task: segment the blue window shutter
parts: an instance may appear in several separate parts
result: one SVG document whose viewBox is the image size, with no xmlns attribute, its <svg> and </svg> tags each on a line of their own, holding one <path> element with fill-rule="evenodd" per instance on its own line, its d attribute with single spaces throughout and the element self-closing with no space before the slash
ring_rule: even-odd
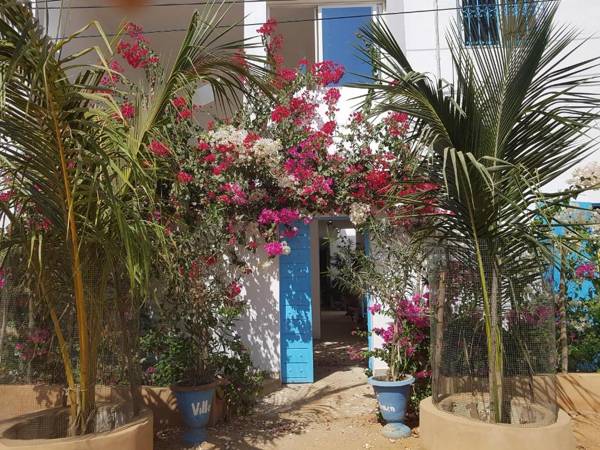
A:
<svg viewBox="0 0 600 450">
<path fill-rule="evenodd" d="M 309 225 L 300 222 L 295 225 L 299 231 L 296 237 L 287 240 L 292 252 L 288 256 L 279 256 L 280 302 L 281 375 L 282 383 L 310 383 L 314 381 L 313 362 L 312 317 L 311 244 Z"/>
<path fill-rule="evenodd" d="M 363 76 L 372 76 L 372 65 L 368 62 L 362 60 L 363 56 L 357 47 L 361 46 L 361 42 L 357 35 L 360 29 L 371 21 L 372 7 L 325 7 L 321 9 L 322 23 L 322 38 L 323 60 L 331 60 L 345 67 L 345 74 L 338 85 L 342 85 L 366 80 Z"/>
</svg>

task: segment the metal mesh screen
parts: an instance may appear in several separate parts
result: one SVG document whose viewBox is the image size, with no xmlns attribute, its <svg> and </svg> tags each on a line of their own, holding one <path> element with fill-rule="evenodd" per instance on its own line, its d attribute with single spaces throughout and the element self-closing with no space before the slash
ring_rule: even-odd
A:
<svg viewBox="0 0 600 450">
<path fill-rule="evenodd" d="M 31 276 L 31 267 L 27 267 L 24 260 L 14 259 L 6 263 L 2 275 L 3 286 L 0 290 L 0 397 L 2 401 L 0 420 L 9 419 L 22 415 L 55 408 L 52 412 L 32 416 L 25 422 L 10 429 L 10 436 L 18 439 L 59 438 L 72 433 L 69 411 L 69 391 L 60 347 L 51 311 L 60 325 L 75 377 L 75 391 L 79 392 L 79 345 L 75 305 L 70 286 L 69 269 L 60 263 L 52 264 L 55 270 L 48 269 L 45 286 L 53 295 L 42 296 L 39 279 Z M 94 347 L 95 389 L 96 409 L 87 430 L 97 432 L 106 431 L 129 422 L 136 414 L 141 404 L 138 380 L 141 376 L 136 353 L 139 325 L 139 309 L 131 299 L 125 282 L 102 270 L 103 265 L 98 262 L 84 267 L 84 288 L 90 323 L 90 341 Z"/>
<path fill-rule="evenodd" d="M 520 426 L 541 426 L 555 422 L 557 415 L 555 380 L 556 362 L 554 301 L 552 294 L 534 255 L 523 252 L 502 262 L 496 256 L 499 252 L 486 243 L 479 243 L 481 260 L 469 245 L 449 245 L 435 254 L 430 275 L 432 316 L 432 392 L 434 404 L 442 410 L 479 421 L 510 424 Z"/>
</svg>

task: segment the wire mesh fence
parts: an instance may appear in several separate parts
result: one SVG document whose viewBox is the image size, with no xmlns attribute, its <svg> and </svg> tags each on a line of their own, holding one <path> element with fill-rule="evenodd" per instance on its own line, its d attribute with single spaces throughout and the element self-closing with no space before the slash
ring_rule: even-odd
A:
<svg viewBox="0 0 600 450">
<path fill-rule="evenodd" d="M 14 418 L 25 414 L 36 413 L 9 430 L 10 437 L 21 439 L 58 438 L 73 434 L 73 417 L 69 407 L 73 398 L 79 398 L 82 394 L 80 383 L 81 361 L 78 356 L 80 344 L 74 298 L 66 282 L 70 282 L 68 270 L 61 274 L 59 270 L 48 275 L 52 278 L 44 283 L 46 289 L 51 289 L 52 295 L 43 294 L 39 277 L 30 277 L 31 267 L 24 267 L 24 261 L 16 260 L 6 264 L 2 275 L 3 285 L 0 291 L 0 396 L 3 400 L 0 410 L 0 420 Z M 130 421 L 140 411 L 139 386 L 140 370 L 137 364 L 136 345 L 138 341 L 139 312 L 127 289 L 118 289 L 117 283 L 121 281 L 106 276 L 101 265 L 86 268 L 84 280 L 84 290 L 90 316 L 89 344 L 92 349 L 93 384 L 90 389 L 95 399 L 95 410 L 84 428 L 91 432 L 107 431 Z M 65 358 L 71 366 L 75 384 L 69 385 Z M 69 395 L 75 390 L 75 397 Z"/>
<path fill-rule="evenodd" d="M 431 273 L 432 335 L 432 387 L 434 404 L 442 410 L 483 422 L 505 423 L 520 426 L 541 426 L 555 422 L 557 415 L 556 390 L 556 361 L 554 301 L 552 292 L 535 257 L 524 252 L 503 263 L 493 255 L 500 253 L 490 243 L 479 242 L 479 250 L 463 243 L 449 245 L 435 255 Z"/>
</svg>

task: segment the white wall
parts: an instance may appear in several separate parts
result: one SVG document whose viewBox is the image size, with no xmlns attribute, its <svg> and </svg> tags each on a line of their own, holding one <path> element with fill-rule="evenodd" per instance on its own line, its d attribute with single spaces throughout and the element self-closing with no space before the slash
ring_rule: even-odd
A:
<svg viewBox="0 0 600 450">
<path fill-rule="evenodd" d="M 405 51 L 410 63 L 415 70 L 441 77 L 450 82 L 455 81 L 450 54 L 446 40 L 446 35 L 455 20 L 460 17 L 460 11 L 455 8 L 460 4 L 460 0 L 387 0 L 386 12 L 403 11 L 412 11 L 451 8 L 447 11 L 440 11 L 437 15 L 433 12 L 421 12 L 395 16 L 387 16 L 385 19 L 396 38 Z M 596 38 L 584 43 L 570 61 L 579 61 L 599 56 L 600 34 L 600 2 L 596 0 L 562 0 L 557 15 L 558 24 L 567 24 L 573 26 L 581 32 L 581 38 L 596 35 Z M 567 187 L 567 181 L 571 175 L 571 170 L 544 188 L 549 192 L 562 190 Z M 600 190 L 581 194 L 578 199 L 582 201 L 600 202 Z M 583 163 L 600 160 L 600 153 L 596 152 Z M 593 136 L 600 138 L 600 133 L 596 132 Z M 600 87 L 595 89 L 600 94 Z"/>
<path fill-rule="evenodd" d="M 244 288 L 241 294 L 247 303 L 247 309 L 244 315 L 239 320 L 236 328 L 248 350 L 254 365 L 262 370 L 275 374 L 280 373 L 280 319 L 279 296 L 279 258 L 269 259 L 262 250 L 258 250 L 256 254 L 247 254 L 245 258 L 253 269 L 253 273 L 244 277 L 242 283 Z"/>
</svg>

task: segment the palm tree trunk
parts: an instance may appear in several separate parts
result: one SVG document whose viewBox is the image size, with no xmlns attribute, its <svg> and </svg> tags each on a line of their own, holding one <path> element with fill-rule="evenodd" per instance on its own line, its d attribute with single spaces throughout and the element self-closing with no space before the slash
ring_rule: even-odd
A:
<svg viewBox="0 0 600 450">
<path fill-rule="evenodd" d="M 440 370 L 442 362 L 442 358 L 444 322 L 444 312 L 446 296 L 447 261 L 446 259 L 443 269 L 439 274 L 437 278 L 433 280 L 434 286 L 433 292 L 434 308 L 434 342 L 432 352 L 432 386 L 439 386 L 440 378 Z"/>
<path fill-rule="evenodd" d="M 490 322 L 492 331 L 491 336 L 492 339 L 491 346 L 494 351 L 494 357 L 489 361 L 490 381 L 491 385 L 495 393 L 493 397 L 497 404 L 490 408 L 496 415 L 494 422 L 503 422 L 503 362 L 502 339 L 499 315 L 498 293 L 499 277 L 496 265 L 493 263 L 491 274 L 490 317 Z"/>
<path fill-rule="evenodd" d="M 89 422 L 89 418 L 95 407 L 94 383 L 90 376 L 91 361 L 90 357 L 89 326 L 86 301 L 84 291 L 84 282 L 81 268 L 79 239 L 77 225 L 74 213 L 74 204 L 69 176 L 61 126 L 51 90 L 47 83 L 46 88 L 49 110 L 51 114 L 63 181 L 66 220 L 69 244 L 71 255 L 71 265 L 76 311 L 77 328 L 79 339 L 79 358 L 80 370 L 79 374 L 80 392 L 78 407 L 78 417 L 72 418 L 76 433 L 85 433 Z"/>
<path fill-rule="evenodd" d="M 488 369 L 490 413 L 489 420 L 492 423 L 498 423 L 502 418 L 501 401 L 502 377 L 502 361 L 503 357 L 497 313 L 497 299 L 492 297 L 497 297 L 497 294 L 493 295 L 494 287 L 497 291 L 497 273 L 492 268 L 492 292 L 488 292 L 486 276 L 489 272 L 485 268 L 482 252 L 477 234 L 473 227 L 474 241 L 481 286 L 481 292 L 483 299 L 483 316 L 487 345 Z M 492 300 L 496 308 L 496 312 L 492 314 Z"/>
</svg>

